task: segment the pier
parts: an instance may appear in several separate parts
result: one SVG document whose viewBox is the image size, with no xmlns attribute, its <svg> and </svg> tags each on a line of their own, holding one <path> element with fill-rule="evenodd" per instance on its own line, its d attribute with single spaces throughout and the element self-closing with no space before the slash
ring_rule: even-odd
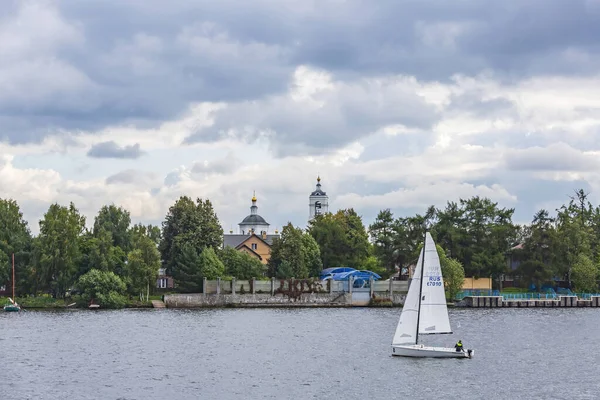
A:
<svg viewBox="0 0 600 400">
<path fill-rule="evenodd" d="M 456 303 L 456 307 L 477 308 L 521 308 L 544 307 L 600 307 L 600 296 L 592 296 L 588 299 L 582 299 L 576 296 L 559 296 L 553 299 L 506 299 L 502 296 L 468 296 Z"/>
</svg>

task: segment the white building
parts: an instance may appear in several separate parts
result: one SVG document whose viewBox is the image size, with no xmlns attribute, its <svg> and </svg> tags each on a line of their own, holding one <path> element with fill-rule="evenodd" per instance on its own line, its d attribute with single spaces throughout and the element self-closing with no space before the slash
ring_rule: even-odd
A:
<svg viewBox="0 0 600 400">
<path fill-rule="evenodd" d="M 323 214 L 328 212 L 328 197 L 326 193 L 321 188 L 320 177 L 317 178 L 316 190 L 311 193 L 309 197 L 309 221 L 313 219 L 317 215 Z"/>
</svg>

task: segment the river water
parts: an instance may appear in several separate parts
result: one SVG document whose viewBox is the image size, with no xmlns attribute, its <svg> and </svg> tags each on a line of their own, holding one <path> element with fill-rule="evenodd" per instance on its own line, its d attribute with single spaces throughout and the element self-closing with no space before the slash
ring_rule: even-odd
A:
<svg viewBox="0 0 600 400">
<path fill-rule="evenodd" d="M 398 398 L 425 399 L 600 399 L 600 309 L 508 309 L 480 310 L 452 309 L 450 315 L 455 334 L 427 337 L 426 343 L 452 345 L 461 338 L 466 348 L 475 348 L 475 358 L 468 360 L 413 359 L 390 356 L 390 344 L 401 309 L 376 308 L 322 309 L 221 309 L 205 310 L 37 311 L 0 313 L 0 398 L 9 400 L 34 399 L 390 399 Z"/>
</svg>

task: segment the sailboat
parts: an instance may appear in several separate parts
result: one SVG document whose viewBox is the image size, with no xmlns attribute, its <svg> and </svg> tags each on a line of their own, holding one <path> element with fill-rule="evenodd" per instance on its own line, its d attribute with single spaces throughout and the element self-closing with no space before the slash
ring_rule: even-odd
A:
<svg viewBox="0 0 600 400">
<path fill-rule="evenodd" d="M 475 352 L 471 349 L 458 351 L 454 348 L 425 346 L 419 342 L 419 335 L 444 334 L 452 334 L 447 308 L 444 285 L 439 258 L 435 244 L 429 232 L 426 232 L 423 249 L 421 251 L 409 289 L 392 342 L 392 356 L 446 358 L 471 358 Z"/>
<path fill-rule="evenodd" d="M 15 273 L 14 256 L 14 252 L 12 255 L 12 298 L 9 297 L 8 299 L 10 303 L 5 305 L 4 307 L 4 311 L 11 312 L 16 312 L 21 310 L 20 306 L 16 303 L 15 296 Z"/>
</svg>

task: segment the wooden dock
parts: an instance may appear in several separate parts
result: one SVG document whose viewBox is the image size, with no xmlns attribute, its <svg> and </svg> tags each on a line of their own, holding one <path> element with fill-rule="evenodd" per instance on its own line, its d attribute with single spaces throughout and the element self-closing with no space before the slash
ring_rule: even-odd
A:
<svg viewBox="0 0 600 400">
<path fill-rule="evenodd" d="M 163 301 L 159 300 L 153 300 L 151 301 L 153 308 L 166 308 L 166 307 Z"/>
<path fill-rule="evenodd" d="M 544 307 L 600 307 L 600 296 L 593 296 L 589 299 L 580 299 L 576 296 L 559 296 L 554 299 L 505 299 L 501 296 L 469 296 L 456 303 L 457 307 L 478 308 L 521 308 Z"/>
</svg>

